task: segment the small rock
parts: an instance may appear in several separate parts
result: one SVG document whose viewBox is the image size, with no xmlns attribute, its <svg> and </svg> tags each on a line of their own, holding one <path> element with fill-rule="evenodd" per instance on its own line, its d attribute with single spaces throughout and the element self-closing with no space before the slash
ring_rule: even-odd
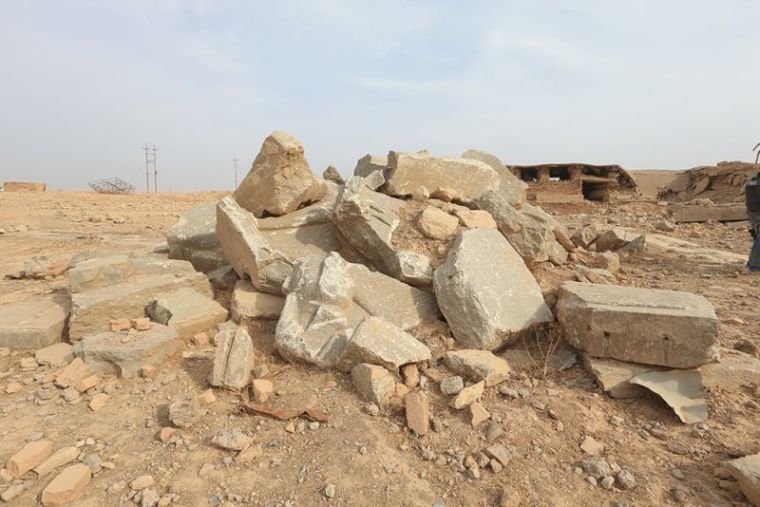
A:
<svg viewBox="0 0 760 507">
<path fill-rule="evenodd" d="M 134 491 L 139 491 L 149 487 L 154 484 L 154 480 L 151 475 L 146 474 L 138 477 L 129 484 L 130 488 Z"/>
<path fill-rule="evenodd" d="M 237 451 L 241 451 L 250 446 L 254 439 L 237 429 L 221 431 L 211 440 L 213 444 L 223 449 Z"/>
<path fill-rule="evenodd" d="M 485 385 L 485 381 L 480 381 L 478 383 L 463 389 L 459 393 L 450 403 L 450 407 L 459 410 L 463 409 L 478 400 L 479 400 L 483 393 Z"/>
<path fill-rule="evenodd" d="M 272 381 L 267 379 L 256 378 L 252 380 L 252 387 L 255 401 L 262 403 L 266 402 L 270 398 L 274 391 L 274 386 Z"/>
<path fill-rule="evenodd" d="M 90 468 L 84 464 L 79 463 L 70 466 L 65 469 L 48 484 L 43 491 L 41 497 L 41 501 L 44 506 L 53 506 L 62 505 L 69 502 L 74 499 L 82 493 L 90 481 L 92 474 Z"/>
<path fill-rule="evenodd" d="M 623 469 L 617 474 L 616 479 L 618 486 L 623 490 L 628 490 L 633 489 L 636 485 L 635 477 L 632 473 L 625 469 Z"/>
<path fill-rule="evenodd" d="M 445 379 L 441 381 L 440 386 L 441 392 L 446 395 L 454 395 L 459 393 L 464 387 L 464 382 L 462 376 L 453 376 Z"/>
<path fill-rule="evenodd" d="M 601 485 L 603 488 L 608 490 L 612 488 L 614 484 L 615 480 L 612 476 L 605 476 L 601 481 Z"/>
<path fill-rule="evenodd" d="M 476 427 L 483 422 L 489 419 L 491 415 L 480 402 L 475 402 L 469 405 L 471 424 L 474 427 Z"/>
<path fill-rule="evenodd" d="M 334 484 L 330 483 L 324 487 L 323 493 L 326 498 L 332 498 L 335 496 L 336 492 L 336 487 Z"/>
</svg>

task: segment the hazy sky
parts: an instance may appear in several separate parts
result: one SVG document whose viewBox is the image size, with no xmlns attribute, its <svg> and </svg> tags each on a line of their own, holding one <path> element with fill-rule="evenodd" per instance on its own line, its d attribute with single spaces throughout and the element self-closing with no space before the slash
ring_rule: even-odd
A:
<svg viewBox="0 0 760 507">
<path fill-rule="evenodd" d="M 332 162 L 346 175 L 363 154 L 427 148 L 436 154 L 457 156 L 470 147 L 490 150 L 509 164 L 572 160 L 620 164 L 628 168 L 683 168 L 725 160 L 752 160 L 751 147 L 760 140 L 760 0 L 527 1 L 361 0 L 242 1 L 184 0 L 4 0 L 0 5 L 0 180 L 38 180 L 57 188 L 85 188 L 88 180 L 116 175 L 145 189 L 143 143 L 158 145 L 159 185 L 162 190 L 223 189 L 233 187 L 233 156 L 237 155 L 242 178 L 267 133 L 281 128 L 302 140 L 312 169 L 319 174 Z"/>
</svg>

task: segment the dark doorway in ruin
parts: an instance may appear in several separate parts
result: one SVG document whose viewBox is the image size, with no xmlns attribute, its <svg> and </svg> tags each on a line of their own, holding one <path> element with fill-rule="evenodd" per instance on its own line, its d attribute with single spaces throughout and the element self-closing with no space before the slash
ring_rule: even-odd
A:
<svg viewBox="0 0 760 507">
<path fill-rule="evenodd" d="M 582 181 L 582 194 L 586 200 L 599 201 L 607 201 L 609 198 L 609 184 L 600 182 Z"/>
<path fill-rule="evenodd" d="M 538 181 L 538 170 L 535 168 L 521 168 L 520 175 L 522 180 L 528 182 L 534 182 Z"/>
<path fill-rule="evenodd" d="M 551 181 L 566 181 L 571 179 L 569 167 L 554 167 L 549 169 L 549 176 Z"/>
</svg>

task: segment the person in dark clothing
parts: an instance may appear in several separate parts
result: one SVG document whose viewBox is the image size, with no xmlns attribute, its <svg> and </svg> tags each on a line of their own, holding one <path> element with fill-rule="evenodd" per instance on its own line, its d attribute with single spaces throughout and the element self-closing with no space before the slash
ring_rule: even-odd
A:
<svg viewBox="0 0 760 507">
<path fill-rule="evenodd" d="M 746 184 L 745 191 L 747 208 L 751 229 L 751 233 L 754 241 L 749 260 L 748 265 L 750 271 L 760 271 L 760 171 L 756 176 Z"/>
</svg>

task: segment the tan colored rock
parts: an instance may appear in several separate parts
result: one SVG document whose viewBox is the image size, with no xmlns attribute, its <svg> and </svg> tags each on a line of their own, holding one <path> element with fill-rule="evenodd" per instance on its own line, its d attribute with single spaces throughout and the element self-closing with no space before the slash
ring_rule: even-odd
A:
<svg viewBox="0 0 760 507">
<path fill-rule="evenodd" d="M 140 491 L 146 489 L 154 484 L 154 480 L 152 476 L 146 474 L 137 477 L 129 484 L 130 488 L 134 491 Z"/>
<path fill-rule="evenodd" d="M 571 236 L 571 241 L 577 246 L 588 249 L 600 235 L 604 232 L 600 226 L 592 224 L 577 229 Z"/>
<path fill-rule="evenodd" d="M 442 211 L 438 208 L 433 206 L 427 206 L 420 214 L 417 222 L 419 227 L 423 234 L 429 238 L 439 240 L 446 239 L 453 235 L 457 230 L 458 226 L 458 220 L 457 218 Z"/>
<path fill-rule="evenodd" d="M 83 378 L 88 376 L 92 373 L 89 367 L 80 357 L 76 357 L 74 360 L 57 372 L 56 372 L 54 377 L 55 383 L 58 387 L 65 388 L 74 385 Z M 74 354 L 76 355 L 76 350 L 74 350 Z"/>
<path fill-rule="evenodd" d="M 190 341 L 194 345 L 198 347 L 204 347 L 210 344 L 210 340 L 208 335 L 205 331 L 201 333 L 198 333 L 193 336 Z"/>
<path fill-rule="evenodd" d="M 358 160 L 353 174 L 362 178 L 366 178 L 376 173 L 384 174 L 388 168 L 388 158 L 385 156 L 374 156 L 368 154 Z"/>
<path fill-rule="evenodd" d="M 43 491 L 41 497 L 41 501 L 44 506 L 54 506 L 63 505 L 75 499 L 84 491 L 92 477 L 92 473 L 89 467 L 81 462 L 70 466 L 63 470 Z"/>
<path fill-rule="evenodd" d="M 480 402 L 475 402 L 469 405 L 469 409 L 471 425 L 475 427 L 489 419 L 490 419 L 491 415 Z"/>
<path fill-rule="evenodd" d="M 34 468 L 34 470 L 38 477 L 43 477 L 50 473 L 57 468 L 76 460 L 80 452 L 79 447 L 71 446 L 59 449 L 41 463 Z"/>
<path fill-rule="evenodd" d="M 147 317 L 142 317 L 140 318 L 134 318 L 130 320 L 131 327 L 138 331 L 143 331 L 151 329 L 151 320 Z"/>
<path fill-rule="evenodd" d="M 754 505 L 760 505 L 760 453 L 728 461 L 726 464 L 732 475 L 738 482 L 739 488 L 746 498 Z"/>
<path fill-rule="evenodd" d="M 495 444 L 486 448 L 485 451 L 486 455 L 500 462 L 504 467 L 508 466 L 510 462 L 512 457 L 512 453 L 504 446 L 500 444 Z"/>
<path fill-rule="evenodd" d="M 452 372 L 469 378 L 475 381 L 484 380 L 486 386 L 494 386 L 499 384 L 509 378 L 511 370 L 507 362 L 502 358 L 495 356 L 491 351 L 472 349 L 462 349 L 448 352 L 444 357 L 444 361 L 446 365 Z"/>
<path fill-rule="evenodd" d="M 153 321 L 174 329 L 181 338 L 188 340 L 195 334 L 215 328 L 227 319 L 228 313 L 226 309 L 210 297 L 189 288 L 184 288 L 176 291 L 160 295 L 147 306 L 146 311 L 151 317 Z"/>
<path fill-rule="evenodd" d="M 212 389 L 208 389 L 202 393 L 199 397 L 199 402 L 204 405 L 208 405 L 214 403 L 217 399 Z"/>
<path fill-rule="evenodd" d="M 602 359 L 592 357 L 585 353 L 581 354 L 583 363 L 586 368 L 594 377 L 598 385 L 612 398 L 623 399 L 637 398 L 645 395 L 647 390 L 641 386 L 627 382 L 638 375 L 652 370 L 659 367 L 619 361 L 612 359 Z"/>
<path fill-rule="evenodd" d="M 357 364 L 361 363 L 378 364 L 392 371 L 398 371 L 402 365 L 430 360 L 431 356 L 430 350 L 413 336 L 387 321 L 381 318 L 368 316 L 359 324 L 348 342 L 344 352 L 340 359 L 338 368 L 347 372 Z"/>
<path fill-rule="evenodd" d="M 424 394 L 416 392 L 409 392 L 404 396 L 405 408 L 405 412 L 407 423 L 407 427 L 413 431 L 419 436 L 423 436 L 429 432 L 430 427 L 429 423 L 430 419 L 429 404 L 427 399 Z"/>
<path fill-rule="evenodd" d="M 464 230 L 451 247 L 446 260 L 434 273 L 434 289 L 440 307 L 458 343 L 465 347 L 491 350 L 512 342 L 537 325 L 553 321 L 553 316 L 545 302 L 537 282 L 515 250 L 498 231 L 487 229 Z"/>
<path fill-rule="evenodd" d="M 278 319 L 281 313 L 285 301 L 283 297 L 257 291 L 253 285 L 247 280 L 239 280 L 236 284 L 233 292 L 231 306 L 231 316 L 237 323 L 244 319 Z"/>
<path fill-rule="evenodd" d="M 250 374 L 254 364 L 253 345 L 249 334 L 242 328 L 220 331 L 215 338 L 216 346 L 216 353 L 213 368 L 209 382 L 213 386 L 237 390 L 244 388 L 250 382 Z"/>
<path fill-rule="evenodd" d="M 570 344 L 596 357 L 678 368 L 691 368 L 710 362 L 717 356 L 717 343 L 718 323 L 713 307 L 704 297 L 683 292 L 605 285 L 584 284 L 575 282 L 564 282 L 560 288 L 557 306 L 557 315 L 565 337 Z"/>
<path fill-rule="evenodd" d="M 85 377 L 80 380 L 74 384 L 74 387 L 78 392 L 82 393 L 88 390 L 97 385 L 99 381 L 98 377 L 95 375 L 92 375 Z"/>
<path fill-rule="evenodd" d="M 99 393 L 93 397 L 89 404 L 89 408 L 93 411 L 97 411 L 101 409 L 106 406 L 106 405 L 110 399 L 110 395 L 103 393 Z"/>
<path fill-rule="evenodd" d="M 606 231 L 599 235 L 595 242 L 596 251 L 601 252 L 610 250 L 611 251 L 620 249 L 639 236 L 638 234 L 633 234 L 622 228 L 615 227 Z"/>
<path fill-rule="evenodd" d="M 525 202 L 528 185 L 516 176 L 503 164 L 499 158 L 489 153 L 478 150 L 470 149 L 462 154 L 462 159 L 469 159 L 478 160 L 485 163 L 495 170 L 499 176 L 500 183 L 498 190 L 507 200 L 511 205 L 520 204 Z"/>
<path fill-rule="evenodd" d="M 145 367 L 160 365 L 170 356 L 179 351 L 182 346 L 182 342 L 176 331 L 169 327 L 158 324 L 154 324 L 149 330 L 140 332 L 126 340 L 118 333 L 106 332 L 90 336 L 76 343 L 73 349 L 74 353 L 81 362 L 82 358 L 95 373 L 112 374 L 122 377 L 130 377 L 140 374 Z M 90 375 L 89 372 L 80 376 L 77 380 Z"/>
<path fill-rule="evenodd" d="M 13 478 L 20 479 L 27 471 L 31 470 L 46 460 L 53 452 L 53 443 L 48 440 L 39 440 L 28 443 L 20 450 L 16 453 L 6 462 L 5 469 Z"/>
<path fill-rule="evenodd" d="M 416 387 L 420 382 L 420 377 L 418 368 L 416 364 L 407 364 L 401 367 L 402 378 L 404 379 L 404 382 L 407 387 L 412 388 Z"/>
<path fill-rule="evenodd" d="M 387 177 L 386 190 L 392 196 L 411 196 L 419 186 L 425 186 L 430 192 L 432 196 L 445 198 L 447 193 L 449 198 L 466 203 L 472 202 L 484 192 L 490 190 L 498 190 L 500 182 L 498 173 L 482 161 L 469 159 L 450 159 L 434 157 L 424 154 L 401 153 L 391 151 L 388 157 L 389 169 Z"/>
<path fill-rule="evenodd" d="M 577 265 L 572 274 L 575 280 L 579 282 L 598 284 L 616 284 L 617 278 L 611 273 L 605 269 L 598 269 L 586 267 L 587 266 Z"/>
<path fill-rule="evenodd" d="M 41 349 L 40 349 L 35 352 L 35 358 L 38 364 L 42 365 L 59 366 L 70 362 L 74 358 L 71 345 L 66 343 L 57 343 Z"/>
<path fill-rule="evenodd" d="M 77 341 L 87 336 L 107 330 L 111 320 L 122 318 L 139 318 L 145 316 L 145 307 L 160 295 L 176 291 L 183 288 L 191 288 L 208 297 L 214 296 L 207 278 L 201 273 L 195 271 L 189 262 L 148 257 L 111 256 L 91 259 L 80 263 L 69 271 L 73 303 L 69 334 L 72 341 Z M 78 292 L 74 292 L 74 286 L 78 287 Z"/>
<path fill-rule="evenodd" d="M 497 229 L 498 226 L 491 215 L 487 211 L 479 210 L 465 210 L 457 209 L 455 213 L 459 220 L 462 226 L 474 229 L 478 228 Z"/>
<path fill-rule="evenodd" d="M 363 184 L 363 180 L 357 177 L 351 177 L 341 191 L 337 200 L 332 219 L 339 231 L 354 248 L 368 259 L 383 273 L 413 285 L 429 285 L 432 274 L 430 260 L 422 254 L 408 250 L 399 249 L 393 242 L 393 233 L 401 224 L 400 214 L 405 202 L 371 190 Z"/>
<path fill-rule="evenodd" d="M 274 391 L 274 385 L 272 381 L 268 379 L 263 379 L 260 378 L 252 380 L 252 390 L 254 395 L 254 399 L 258 402 L 264 403 L 273 395 Z"/>
<path fill-rule="evenodd" d="M 0 307 L 0 347 L 8 348 L 14 350 L 37 349 L 43 348 L 60 341 L 69 315 L 71 305 L 67 299 L 58 297 L 26 300 Z"/>
<path fill-rule="evenodd" d="M 112 319 L 109 324 L 109 328 L 111 332 L 125 331 L 131 329 L 131 324 L 130 319 L 124 318 L 117 319 Z"/>
<path fill-rule="evenodd" d="M 351 371 L 352 380 L 355 386 L 364 399 L 374 403 L 380 407 L 385 407 L 396 392 L 396 382 L 393 376 L 382 366 L 366 364 L 357 364 Z"/>
<path fill-rule="evenodd" d="M 449 406 L 454 409 L 461 410 L 469 406 L 473 403 L 480 399 L 484 391 L 485 384 L 484 380 L 462 389 L 450 403 Z"/>
<path fill-rule="evenodd" d="M 262 217 L 267 214 L 282 215 L 295 211 L 303 204 L 320 200 L 325 195 L 325 184 L 314 176 L 304 156 L 304 148 L 300 141 L 284 132 L 276 131 L 266 138 L 249 172 L 233 195 L 234 199 L 245 209 L 251 212 L 257 217 Z"/>
<path fill-rule="evenodd" d="M 308 258 L 299 263 L 284 288 L 287 294 L 284 308 L 276 329 L 275 346 L 280 355 L 291 361 L 304 361 L 326 368 L 337 367 L 357 328 L 366 317 L 373 316 L 386 320 L 404 330 L 412 329 L 423 321 L 436 320 L 437 309 L 433 295 L 412 287 L 381 273 L 371 271 L 363 265 L 348 263 L 339 254 L 332 254 L 322 261 L 318 258 Z"/>
</svg>

